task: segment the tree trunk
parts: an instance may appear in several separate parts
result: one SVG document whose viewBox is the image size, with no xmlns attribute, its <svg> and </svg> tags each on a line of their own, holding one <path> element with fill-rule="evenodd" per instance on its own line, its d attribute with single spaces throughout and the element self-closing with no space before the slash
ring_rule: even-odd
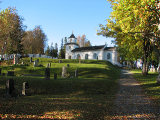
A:
<svg viewBox="0 0 160 120">
<path fill-rule="evenodd" d="M 148 73 L 147 68 L 147 63 L 145 59 L 143 62 L 142 74 L 145 75 L 149 74 Z"/>
</svg>

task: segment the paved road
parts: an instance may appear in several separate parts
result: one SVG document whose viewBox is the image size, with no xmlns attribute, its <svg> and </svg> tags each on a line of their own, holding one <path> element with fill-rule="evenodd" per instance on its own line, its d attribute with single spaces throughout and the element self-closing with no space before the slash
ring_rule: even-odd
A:
<svg viewBox="0 0 160 120">
<path fill-rule="evenodd" d="M 133 78 L 132 73 L 128 72 L 130 71 L 123 70 L 122 73 L 119 83 L 120 85 L 119 91 L 116 97 L 113 114 L 114 114 L 115 118 L 114 116 L 113 119 L 122 119 L 127 120 L 125 119 L 138 120 L 140 119 L 145 120 L 160 120 L 160 109 L 158 106 L 154 105 L 150 99 L 145 96 L 138 82 Z"/>
</svg>

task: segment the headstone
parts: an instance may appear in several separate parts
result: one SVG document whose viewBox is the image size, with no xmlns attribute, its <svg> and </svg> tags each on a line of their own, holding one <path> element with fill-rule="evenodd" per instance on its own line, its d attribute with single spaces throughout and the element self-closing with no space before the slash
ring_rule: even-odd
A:
<svg viewBox="0 0 160 120">
<path fill-rule="evenodd" d="M 67 69 L 64 65 L 62 68 L 62 78 L 66 78 L 67 76 Z"/>
<path fill-rule="evenodd" d="M 54 73 L 54 80 L 58 79 L 57 78 L 57 73 Z"/>
<path fill-rule="evenodd" d="M 36 59 L 34 62 L 34 67 L 38 67 L 38 61 Z"/>
<path fill-rule="evenodd" d="M 14 80 L 12 79 L 10 79 L 6 81 L 6 94 L 10 96 L 12 96 L 13 93 L 15 89 L 14 86 Z"/>
<path fill-rule="evenodd" d="M 160 72 L 157 78 L 157 83 L 160 84 Z"/>
<path fill-rule="evenodd" d="M 2 73 L 2 76 L 5 76 L 5 73 Z"/>
<path fill-rule="evenodd" d="M 18 57 L 15 53 L 14 55 L 13 63 L 14 65 L 18 64 Z"/>
<path fill-rule="evenodd" d="M 7 76 L 14 76 L 14 71 L 8 71 Z"/>
<path fill-rule="evenodd" d="M 78 78 L 78 69 L 76 69 L 75 72 L 75 77 Z"/>
<path fill-rule="evenodd" d="M 0 76 L 1 74 L 2 69 L 0 67 Z"/>
<path fill-rule="evenodd" d="M 79 56 L 79 63 L 81 63 L 81 58 Z"/>
<path fill-rule="evenodd" d="M 39 62 L 39 59 L 37 59 L 37 62 Z"/>
<path fill-rule="evenodd" d="M 21 64 L 24 65 L 24 64 L 23 60 Z"/>
<path fill-rule="evenodd" d="M 49 63 L 50 69 L 51 67 L 51 63 Z"/>
<path fill-rule="evenodd" d="M 62 63 L 62 60 L 59 60 L 59 63 Z"/>
<path fill-rule="evenodd" d="M 32 57 L 30 57 L 30 61 L 32 64 L 33 60 L 32 62 Z"/>
<path fill-rule="evenodd" d="M 29 86 L 28 82 L 23 82 L 22 91 L 22 95 L 25 95 L 23 96 L 28 95 L 29 95 L 28 90 L 29 90 Z"/>
<path fill-rule="evenodd" d="M 46 67 L 49 68 L 49 62 Z"/>
<path fill-rule="evenodd" d="M 46 68 L 45 71 L 45 79 L 48 80 L 50 79 L 50 68 Z"/>
<path fill-rule="evenodd" d="M 67 63 L 67 67 L 70 67 L 69 63 L 68 65 Z"/>
</svg>

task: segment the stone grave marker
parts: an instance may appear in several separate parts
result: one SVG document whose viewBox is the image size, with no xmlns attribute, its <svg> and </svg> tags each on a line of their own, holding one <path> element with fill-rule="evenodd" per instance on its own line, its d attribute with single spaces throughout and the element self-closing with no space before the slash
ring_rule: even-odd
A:
<svg viewBox="0 0 160 120">
<path fill-rule="evenodd" d="M 14 76 L 14 71 L 8 71 L 7 76 Z"/>
<path fill-rule="evenodd" d="M 49 62 L 46 67 L 49 68 Z"/>
<path fill-rule="evenodd" d="M 29 95 L 28 89 L 29 91 L 29 86 L 28 82 L 23 82 L 22 91 L 22 95 L 25 95 L 23 96 L 28 95 Z"/>
<path fill-rule="evenodd" d="M 38 61 L 36 59 L 34 62 L 34 67 L 38 67 Z"/>
<path fill-rule="evenodd" d="M 37 59 L 37 62 L 39 62 L 39 59 Z"/>
<path fill-rule="evenodd" d="M 0 68 L 0 76 L 2 73 L 1 74 L 2 68 Z"/>
<path fill-rule="evenodd" d="M 67 67 L 70 67 L 70 64 L 67 64 Z"/>
<path fill-rule="evenodd" d="M 49 67 L 51 68 L 51 63 L 49 63 Z"/>
<path fill-rule="evenodd" d="M 46 68 L 45 71 L 45 79 L 48 80 L 50 79 L 50 68 Z"/>
<path fill-rule="evenodd" d="M 30 57 L 30 61 L 32 64 L 33 60 L 32 62 L 32 57 Z"/>
<path fill-rule="evenodd" d="M 54 73 L 54 80 L 57 80 L 57 73 Z"/>
<path fill-rule="evenodd" d="M 18 64 L 18 57 L 15 53 L 14 55 L 13 63 L 14 65 Z"/>
<path fill-rule="evenodd" d="M 160 84 L 160 72 L 157 78 L 157 83 Z"/>
<path fill-rule="evenodd" d="M 62 60 L 59 60 L 59 63 L 62 63 Z"/>
<path fill-rule="evenodd" d="M 67 76 L 67 70 L 66 66 L 63 66 L 62 69 L 62 78 L 66 78 Z"/>
<path fill-rule="evenodd" d="M 75 72 L 75 77 L 78 78 L 78 69 L 76 69 Z"/>
<path fill-rule="evenodd" d="M 13 96 L 14 90 L 15 90 L 14 85 L 14 80 L 12 79 L 8 79 L 6 82 L 6 92 L 7 96 Z"/>
</svg>

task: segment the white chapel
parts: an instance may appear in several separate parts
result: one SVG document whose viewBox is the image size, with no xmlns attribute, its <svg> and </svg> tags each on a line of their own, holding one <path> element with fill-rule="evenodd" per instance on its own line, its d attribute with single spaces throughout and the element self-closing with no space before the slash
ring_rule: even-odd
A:
<svg viewBox="0 0 160 120">
<path fill-rule="evenodd" d="M 77 43 L 77 39 L 74 35 L 73 32 L 72 34 L 68 39 L 68 43 L 65 44 L 66 48 L 65 57 L 65 59 L 77 59 L 94 60 L 105 60 L 110 62 L 115 65 L 121 66 L 121 65 L 118 61 L 118 54 L 116 48 L 117 47 L 107 47 L 106 45 L 96 46 L 84 47 L 80 47 Z"/>
</svg>

